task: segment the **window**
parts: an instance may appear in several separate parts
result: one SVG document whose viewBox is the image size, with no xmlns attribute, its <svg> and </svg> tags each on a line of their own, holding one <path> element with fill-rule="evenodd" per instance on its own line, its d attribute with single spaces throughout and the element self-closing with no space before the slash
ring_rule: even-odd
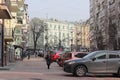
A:
<svg viewBox="0 0 120 80">
<path fill-rule="evenodd" d="M 80 58 L 81 58 L 85 56 L 87 54 L 81 53 L 79 53 L 74 56 Z"/>
<path fill-rule="evenodd" d="M 104 54 L 105 55 L 98 56 L 97 59 L 106 59 L 106 55 Z"/>
<path fill-rule="evenodd" d="M 105 53 L 101 53 L 97 55 L 94 57 L 97 59 L 106 59 L 106 54 Z"/>
<path fill-rule="evenodd" d="M 115 54 L 110 54 L 109 57 L 111 59 L 115 58 L 119 58 L 119 55 Z"/>
<path fill-rule="evenodd" d="M 54 25 L 54 31 L 56 29 L 56 25 Z"/>
<path fill-rule="evenodd" d="M 72 57 L 72 53 L 68 53 L 66 57 L 67 58 L 71 58 Z"/>
<path fill-rule="evenodd" d="M 58 30 L 60 30 L 60 24 L 58 27 Z"/>
<path fill-rule="evenodd" d="M 63 30 L 64 28 L 66 26 L 63 26 Z"/>
<path fill-rule="evenodd" d="M 50 28 L 52 28 L 52 24 L 50 24 Z"/>
<path fill-rule="evenodd" d="M 63 37 L 65 37 L 65 33 L 63 33 Z"/>
</svg>

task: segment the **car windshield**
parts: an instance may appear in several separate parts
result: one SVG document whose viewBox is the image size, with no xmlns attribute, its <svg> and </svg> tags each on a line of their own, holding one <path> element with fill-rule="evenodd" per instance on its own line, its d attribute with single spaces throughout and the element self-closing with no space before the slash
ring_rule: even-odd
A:
<svg viewBox="0 0 120 80">
<path fill-rule="evenodd" d="M 90 58 L 94 55 L 96 54 L 94 53 L 98 53 L 95 51 L 96 52 L 92 52 L 82 58 Z"/>
<path fill-rule="evenodd" d="M 88 54 L 83 53 L 79 53 L 74 55 L 76 56 L 74 57 L 81 58 L 82 58 Z"/>
</svg>

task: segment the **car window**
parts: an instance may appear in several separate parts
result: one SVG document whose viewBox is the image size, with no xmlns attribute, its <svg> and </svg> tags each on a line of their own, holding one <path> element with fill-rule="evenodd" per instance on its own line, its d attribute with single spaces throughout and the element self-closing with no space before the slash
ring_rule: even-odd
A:
<svg viewBox="0 0 120 80">
<path fill-rule="evenodd" d="M 95 51 L 93 52 L 92 52 L 82 58 L 94 58 L 92 57 L 98 53 L 99 52 Z"/>
<path fill-rule="evenodd" d="M 64 58 L 71 58 L 72 57 L 72 53 L 65 53 Z"/>
<path fill-rule="evenodd" d="M 72 54 L 70 52 L 67 57 L 67 58 L 71 58 L 72 56 Z"/>
<path fill-rule="evenodd" d="M 109 58 L 112 59 L 116 58 L 120 58 L 120 56 L 117 54 L 109 54 Z"/>
<path fill-rule="evenodd" d="M 105 55 L 98 56 L 97 59 L 106 59 L 106 55 L 104 54 Z"/>
<path fill-rule="evenodd" d="M 106 54 L 104 53 L 100 54 L 99 54 L 94 57 L 97 59 L 106 59 Z"/>
<path fill-rule="evenodd" d="M 83 54 L 79 53 L 74 56 L 76 57 L 81 58 L 85 56 L 87 54 L 81 53 Z"/>
</svg>

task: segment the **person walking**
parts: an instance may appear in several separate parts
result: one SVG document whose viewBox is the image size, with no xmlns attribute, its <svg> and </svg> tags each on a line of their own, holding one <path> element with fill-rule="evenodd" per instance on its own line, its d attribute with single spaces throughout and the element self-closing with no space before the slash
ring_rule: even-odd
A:
<svg viewBox="0 0 120 80">
<path fill-rule="evenodd" d="M 30 52 L 27 53 L 28 59 L 29 61 L 30 58 Z"/>
<path fill-rule="evenodd" d="M 51 56 L 51 52 L 52 51 L 48 52 L 45 58 L 46 59 L 46 63 L 49 70 L 50 68 L 50 66 L 52 62 Z"/>
</svg>

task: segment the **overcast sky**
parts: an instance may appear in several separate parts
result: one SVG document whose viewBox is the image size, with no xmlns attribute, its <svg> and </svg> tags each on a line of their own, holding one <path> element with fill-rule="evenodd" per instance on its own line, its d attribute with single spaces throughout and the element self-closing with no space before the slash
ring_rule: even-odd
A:
<svg viewBox="0 0 120 80">
<path fill-rule="evenodd" d="M 34 17 L 45 18 L 55 18 L 61 20 L 74 21 L 85 20 L 89 18 L 89 0 L 26 0 L 26 2 L 28 5 L 28 12 L 30 19 Z"/>
</svg>

